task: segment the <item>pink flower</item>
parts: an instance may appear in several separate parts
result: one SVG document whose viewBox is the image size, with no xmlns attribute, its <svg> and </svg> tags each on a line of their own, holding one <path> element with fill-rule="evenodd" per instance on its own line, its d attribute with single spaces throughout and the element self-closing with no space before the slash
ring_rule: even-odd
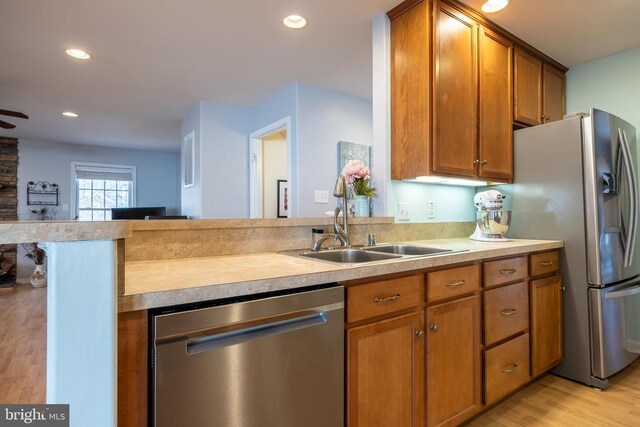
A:
<svg viewBox="0 0 640 427">
<path fill-rule="evenodd" d="M 370 172 L 369 168 L 365 166 L 358 160 L 350 160 L 344 167 L 342 171 L 342 175 L 344 176 L 347 183 L 352 184 L 357 180 L 370 180 Z"/>
</svg>

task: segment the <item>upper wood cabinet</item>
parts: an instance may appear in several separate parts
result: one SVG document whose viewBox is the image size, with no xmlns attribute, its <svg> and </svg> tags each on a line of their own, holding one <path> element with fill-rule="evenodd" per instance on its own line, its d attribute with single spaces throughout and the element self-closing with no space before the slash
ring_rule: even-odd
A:
<svg viewBox="0 0 640 427">
<path fill-rule="evenodd" d="M 347 418 L 349 427 L 384 427 L 389 426 L 420 427 L 424 426 L 424 376 L 425 356 L 423 311 L 380 321 L 347 330 Z"/>
<path fill-rule="evenodd" d="M 566 78 L 564 73 L 554 67 L 544 63 L 543 68 L 543 110 L 545 117 L 545 122 L 551 122 L 559 120 L 562 120 L 565 112 L 565 84 Z"/>
<path fill-rule="evenodd" d="M 433 116 L 434 129 L 433 148 L 433 172 L 439 174 L 474 177 L 477 172 L 477 130 L 478 110 L 477 103 L 478 91 L 477 66 L 477 41 L 478 27 L 474 21 L 456 9 L 444 3 L 436 2 L 435 19 L 435 62 Z"/>
<path fill-rule="evenodd" d="M 493 180 L 511 180 L 513 171 L 512 138 L 512 102 L 513 98 L 512 89 L 512 56 L 513 46 L 510 41 L 484 26 L 481 25 L 479 35 L 479 171 L 478 175 L 484 179 Z"/>
<path fill-rule="evenodd" d="M 565 91 L 565 74 L 553 66 L 549 65 L 520 49 L 516 49 L 514 56 L 515 75 L 514 80 L 514 121 L 529 125 L 536 125 L 563 119 L 564 113 Z"/>
<path fill-rule="evenodd" d="M 422 1 L 391 20 L 391 79 L 392 83 L 391 100 L 391 167 L 392 179 L 400 179 L 420 176 L 428 174 L 430 158 L 431 105 L 430 100 L 431 70 L 431 27 L 429 1 Z"/>
<path fill-rule="evenodd" d="M 458 425 L 482 408 L 481 383 L 482 379 L 481 364 L 481 307 L 479 294 L 427 308 L 427 391 L 427 426 Z"/>
</svg>

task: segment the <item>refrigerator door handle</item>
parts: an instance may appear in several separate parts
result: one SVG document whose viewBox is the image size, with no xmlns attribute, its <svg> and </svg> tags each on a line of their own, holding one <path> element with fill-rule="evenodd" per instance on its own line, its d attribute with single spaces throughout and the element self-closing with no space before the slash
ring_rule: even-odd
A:
<svg viewBox="0 0 640 427">
<path fill-rule="evenodd" d="M 626 297 L 640 294 L 640 285 L 637 285 L 637 286 L 619 291 L 611 292 L 605 294 L 605 299 L 610 300 L 608 299 L 622 298 Z"/>
<path fill-rule="evenodd" d="M 637 227 L 637 187 L 636 189 L 637 180 L 633 163 L 630 152 L 630 148 L 624 130 L 619 128 L 618 133 L 621 149 L 623 156 L 627 180 L 629 186 L 630 200 L 629 224 L 627 230 L 624 265 L 627 267 L 631 265 L 633 261 L 633 255 L 635 248 L 635 243 Z"/>
</svg>

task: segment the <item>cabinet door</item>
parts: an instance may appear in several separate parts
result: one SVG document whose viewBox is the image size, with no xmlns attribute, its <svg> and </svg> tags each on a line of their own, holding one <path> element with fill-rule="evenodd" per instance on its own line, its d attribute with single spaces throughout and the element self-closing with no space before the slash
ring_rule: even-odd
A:
<svg viewBox="0 0 640 427">
<path fill-rule="evenodd" d="M 563 118 L 565 109 L 565 75 L 559 70 L 544 63 L 543 68 L 543 100 L 544 122 L 550 122 L 560 120 Z"/>
<path fill-rule="evenodd" d="M 510 41 L 502 37 L 485 27 L 481 27 L 479 39 L 479 146 L 480 157 L 479 176 L 490 179 L 510 181 L 513 173 L 512 158 L 512 114 L 513 110 L 512 101 L 512 45 Z"/>
<path fill-rule="evenodd" d="M 431 28 L 429 2 L 424 0 L 391 20 L 391 174 L 393 179 L 413 178 L 429 174 L 431 106 L 430 91 L 431 80 L 430 61 L 430 38 Z"/>
<path fill-rule="evenodd" d="M 514 61 L 514 66 L 515 70 L 514 79 L 514 120 L 529 125 L 537 125 L 542 123 L 543 114 L 542 103 L 542 62 L 523 51 L 515 48 Z"/>
<path fill-rule="evenodd" d="M 424 330 L 423 312 L 402 316 L 347 330 L 347 407 L 348 427 L 424 426 Z"/>
<path fill-rule="evenodd" d="M 457 10 L 445 4 L 438 2 L 436 6 L 435 19 L 435 53 L 434 114 L 433 165 L 434 172 L 447 175 L 476 176 L 477 140 L 477 27 L 474 21 Z"/>
<path fill-rule="evenodd" d="M 481 329 L 481 312 L 480 295 L 470 297 L 431 307 L 427 311 L 428 336 L 427 345 L 427 414 L 429 426 L 457 425 L 481 409 L 481 355 L 480 351 Z"/>
<path fill-rule="evenodd" d="M 534 377 L 550 369 L 561 362 L 563 357 L 562 346 L 562 288 L 561 279 L 559 275 L 548 278 L 532 281 L 530 298 L 531 304 L 531 323 L 530 327 L 531 341 L 531 373 Z"/>
</svg>

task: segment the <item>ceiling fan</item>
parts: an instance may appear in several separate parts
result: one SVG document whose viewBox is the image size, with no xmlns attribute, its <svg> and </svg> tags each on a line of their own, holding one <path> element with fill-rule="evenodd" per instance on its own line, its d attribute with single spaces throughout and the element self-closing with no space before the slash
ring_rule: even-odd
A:
<svg viewBox="0 0 640 427">
<path fill-rule="evenodd" d="M 24 119 L 28 119 L 29 117 L 25 114 L 24 113 L 7 110 L 0 109 L 0 115 Z M 16 126 L 10 123 L 0 120 L 0 128 L 7 129 L 14 129 Z"/>
</svg>

